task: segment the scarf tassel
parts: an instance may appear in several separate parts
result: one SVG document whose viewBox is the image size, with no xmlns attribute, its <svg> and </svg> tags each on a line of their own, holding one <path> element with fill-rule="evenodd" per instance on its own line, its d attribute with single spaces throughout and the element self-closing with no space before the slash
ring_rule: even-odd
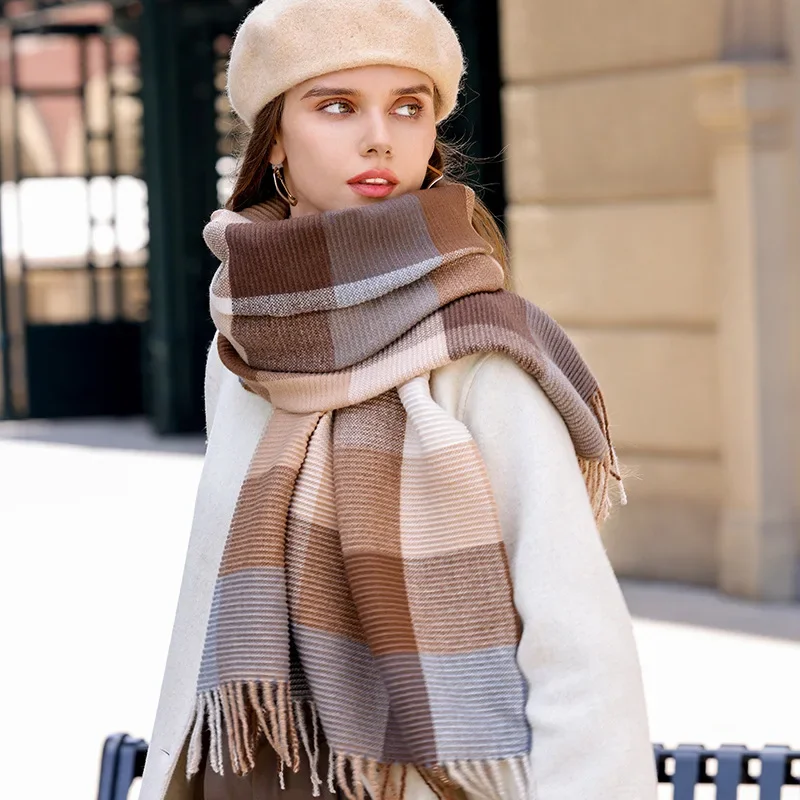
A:
<svg viewBox="0 0 800 800">
<path fill-rule="evenodd" d="M 199 693 L 196 700 L 193 724 L 187 755 L 187 778 L 199 772 L 202 758 L 203 732 L 206 727 L 209 733 L 209 763 L 214 772 L 224 775 L 223 734 L 227 740 L 229 758 L 234 774 L 241 776 L 255 768 L 255 754 L 259 733 L 263 734 L 280 759 L 282 783 L 283 768 L 287 766 L 294 772 L 300 771 L 300 744 L 298 728 L 312 765 L 318 763 L 318 722 L 315 708 L 311 705 L 313 736 L 309 740 L 303 705 L 298 702 L 290 702 L 288 684 L 284 682 L 264 684 L 251 681 L 231 683 Z"/>
<path fill-rule="evenodd" d="M 312 701 L 290 701 L 287 683 L 262 684 L 255 682 L 237 682 L 198 693 L 187 755 L 187 779 L 199 772 L 202 763 L 204 730 L 208 730 L 208 758 L 212 771 L 224 775 L 224 735 L 227 741 L 230 764 L 235 774 L 241 776 L 254 769 L 258 739 L 261 732 L 278 755 L 281 788 L 285 788 L 284 770 L 287 766 L 295 773 L 299 772 L 301 746 L 309 763 L 312 797 L 321 797 L 323 784 L 331 794 L 335 794 L 337 785 L 348 800 L 365 800 L 369 793 L 377 800 L 405 800 L 409 771 L 414 770 L 439 800 L 460 800 L 462 789 L 492 800 L 503 800 L 501 765 L 510 767 L 518 797 L 527 797 L 530 778 L 527 756 L 501 760 L 448 762 L 438 767 L 419 767 L 407 764 L 384 764 L 373 759 L 330 751 L 327 780 L 324 784 L 320 776 L 320 725 L 317 707 Z"/>
<path fill-rule="evenodd" d="M 607 452 L 601 460 L 579 457 L 579 462 L 586 485 L 596 523 L 601 524 L 609 515 L 612 507 L 611 492 L 611 479 L 615 480 L 618 486 L 620 505 L 626 505 L 627 499 L 616 452 L 611 438 L 607 411 L 602 393 L 598 390 L 591 399 L 589 404 L 595 414 L 607 443 Z"/>
</svg>

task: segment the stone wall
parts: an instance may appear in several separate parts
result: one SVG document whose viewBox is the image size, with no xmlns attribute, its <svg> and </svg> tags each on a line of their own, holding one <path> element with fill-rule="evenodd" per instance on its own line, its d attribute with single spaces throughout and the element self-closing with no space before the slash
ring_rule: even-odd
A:
<svg viewBox="0 0 800 800">
<path fill-rule="evenodd" d="M 570 332 L 605 388 L 620 457 L 628 471 L 629 507 L 614 516 L 602 533 L 613 563 L 622 575 L 717 585 L 742 595 L 785 598 L 793 595 L 797 535 L 795 512 L 782 509 L 779 554 L 788 568 L 769 567 L 763 544 L 771 535 L 762 523 L 768 512 L 762 499 L 749 505 L 745 533 L 730 534 L 731 512 L 745 488 L 764 485 L 758 466 L 772 455 L 757 444 L 762 431 L 737 397 L 759 396 L 761 376 L 756 366 L 731 373 L 742 340 L 758 339 L 758 323 L 744 332 L 730 321 L 748 302 L 731 297 L 731 251 L 737 225 L 762 224 L 740 211 L 752 199 L 788 211 L 785 188 L 776 177 L 753 172 L 744 183 L 733 180 L 720 149 L 719 125 L 698 110 L 715 92 L 709 69 L 721 64 L 729 81 L 730 102 L 746 109 L 751 67 L 730 61 L 747 57 L 783 59 L 783 21 L 777 0 L 607 0 L 503 0 L 501 11 L 509 233 L 516 289 L 548 310 Z M 752 433 L 749 448 L 736 443 L 738 427 Z M 755 274 L 764 269 L 763 252 L 749 260 Z M 790 267 L 788 250 L 778 243 L 783 272 Z M 750 139 L 738 137 L 747 153 L 754 145 Z M 788 356 L 786 349 L 776 355 L 781 365 Z"/>
</svg>

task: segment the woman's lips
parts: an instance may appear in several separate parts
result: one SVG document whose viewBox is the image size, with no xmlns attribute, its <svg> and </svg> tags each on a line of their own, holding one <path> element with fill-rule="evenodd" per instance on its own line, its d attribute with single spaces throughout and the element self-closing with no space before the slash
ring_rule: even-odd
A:
<svg viewBox="0 0 800 800">
<path fill-rule="evenodd" d="M 393 183 L 378 183 L 357 182 L 348 184 L 356 193 L 366 197 L 377 198 L 381 198 L 386 197 L 392 193 L 397 185 Z"/>
<path fill-rule="evenodd" d="M 363 196 L 375 198 L 380 198 L 388 196 L 394 189 L 399 182 L 398 178 L 391 170 L 383 169 L 372 169 L 355 176 L 347 182 L 355 192 Z"/>
</svg>

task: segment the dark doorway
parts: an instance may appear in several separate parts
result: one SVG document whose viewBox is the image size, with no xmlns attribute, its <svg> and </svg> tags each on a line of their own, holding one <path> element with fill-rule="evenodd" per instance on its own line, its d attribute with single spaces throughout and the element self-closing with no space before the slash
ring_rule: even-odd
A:
<svg viewBox="0 0 800 800">
<path fill-rule="evenodd" d="M 2 201 L 0 216 L 0 346 L 3 418 L 135 415 L 143 410 L 142 332 L 148 309 L 147 262 L 147 197 L 142 175 L 137 41 L 113 26 L 109 4 L 97 3 L 83 8 L 83 21 L 55 20 L 39 13 L 5 17 L 0 30 L 5 53 L 0 74 L 4 123 L 0 145 Z"/>
<path fill-rule="evenodd" d="M 460 99 L 460 107 L 452 119 L 445 124 L 445 134 L 456 142 L 467 142 L 466 151 L 474 160 L 467 172 L 468 182 L 477 187 L 483 200 L 502 224 L 506 202 L 502 158 L 503 142 L 501 96 L 501 79 L 498 0 L 442 0 L 438 3 L 458 32 L 468 67 L 465 86 Z"/>
</svg>

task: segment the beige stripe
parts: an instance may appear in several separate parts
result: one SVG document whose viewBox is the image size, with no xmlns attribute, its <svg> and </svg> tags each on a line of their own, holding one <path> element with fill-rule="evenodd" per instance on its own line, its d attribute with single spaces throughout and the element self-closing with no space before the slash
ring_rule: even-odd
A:
<svg viewBox="0 0 800 800">
<path fill-rule="evenodd" d="M 351 405 L 362 402 L 372 396 L 404 383 L 412 378 L 422 374 L 426 374 L 432 369 L 449 361 L 449 356 L 446 336 L 442 322 L 437 314 L 421 323 L 394 345 L 375 357 L 354 368 L 352 372 L 352 379 L 346 404 Z"/>
<path fill-rule="evenodd" d="M 398 393 L 408 414 L 403 454 L 401 480 L 401 528 L 402 552 L 405 559 L 418 558 L 499 542 L 502 538 L 492 490 L 482 458 L 467 428 L 443 409 L 431 398 L 429 380 L 418 377 L 399 388 Z"/>
<path fill-rule="evenodd" d="M 298 476 L 291 511 L 293 518 L 318 526 L 337 530 L 336 504 L 333 477 L 332 414 L 327 413 L 319 421 L 309 442 L 301 470 Z"/>
<path fill-rule="evenodd" d="M 485 469 L 474 443 L 469 443 L 442 450 L 426 459 L 403 460 L 400 522 L 403 557 L 407 559 L 421 558 L 471 547 L 494 544 L 501 540 L 500 528 L 493 494 Z"/>
<path fill-rule="evenodd" d="M 308 439 L 319 419 L 319 414 L 297 416 L 276 410 L 271 417 L 253 455 L 235 510 L 220 567 L 220 575 L 259 566 L 282 566 L 283 560 L 285 519 L 298 471 L 305 455 Z"/>
</svg>

